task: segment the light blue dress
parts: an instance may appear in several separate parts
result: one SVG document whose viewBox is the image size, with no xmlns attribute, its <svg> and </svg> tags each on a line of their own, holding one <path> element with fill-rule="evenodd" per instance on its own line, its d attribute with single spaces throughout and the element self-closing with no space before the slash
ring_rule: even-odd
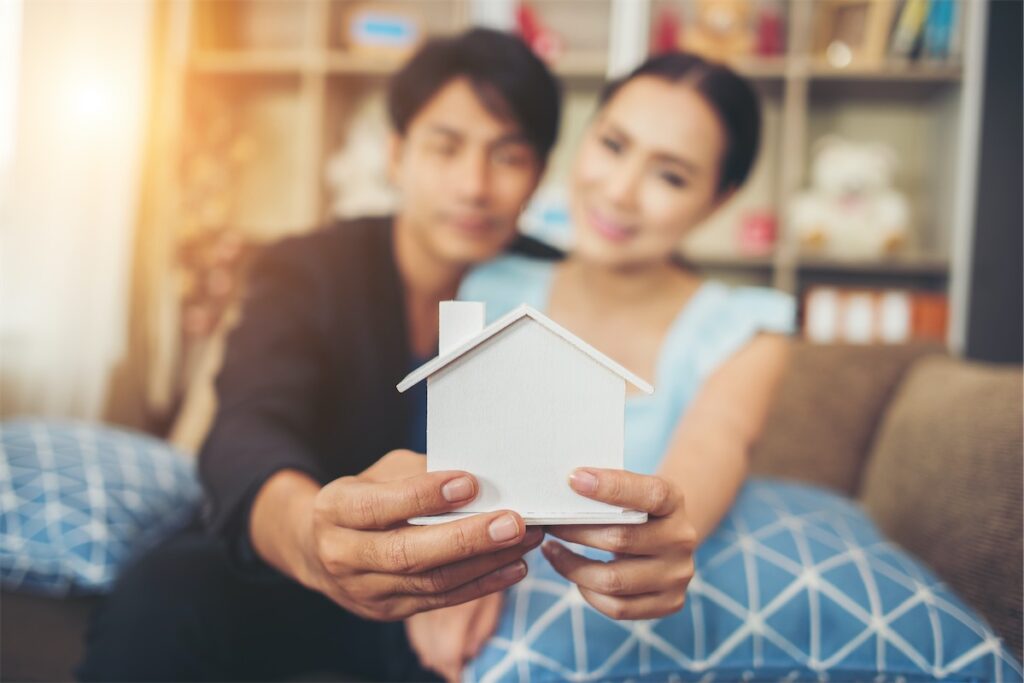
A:
<svg viewBox="0 0 1024 683">
<path fill-rule="evenodd" d="M 664 340 L 656 366 L 656 377 L 648 378 L 655 387 L 655 394 L 626 397 L 624 447 L 625 469 L 651 475 L 657 470 L 677 424 L 702 385 L 715 370 L 760 332 L 791 334 L 794 328 L 795 312 L 793 298 L 770 288 L 732 287 L 716 281 L 705 281 L 678 313 Z M 512 255 L 500 258 L 472 271 L 459 290 L 458 299 L 485 302 L 487 323 L 491 322 L 524 302 L 543 312 L 547 310 L 555 263 Z"/>
</svg>

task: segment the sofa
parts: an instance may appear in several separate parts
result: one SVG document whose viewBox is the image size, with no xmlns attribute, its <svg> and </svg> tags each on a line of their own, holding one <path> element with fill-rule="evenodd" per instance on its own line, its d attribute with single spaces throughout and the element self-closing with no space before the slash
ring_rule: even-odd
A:
<svg viewBox="0 0 1024 683">
<path fill-rule="evenodd" d="M 933 345 L 879 346 L 812 345 L 800 342 L 796 346 L 763 435 L 752 456 L 752 475 L 809 482 L 833 489 L 859 502 L 885 534 L 923 561 L 986 619 L 1020 661 L 1022 628 L 1022 374 L 1020 366 L 996 366 L 955 360 Z M 68 680 L 80 653 L 89 614 L 102 598 L 87 597 L 59 600 L 4 592 L 0 597 L 0 680 Z"/>
</svg>

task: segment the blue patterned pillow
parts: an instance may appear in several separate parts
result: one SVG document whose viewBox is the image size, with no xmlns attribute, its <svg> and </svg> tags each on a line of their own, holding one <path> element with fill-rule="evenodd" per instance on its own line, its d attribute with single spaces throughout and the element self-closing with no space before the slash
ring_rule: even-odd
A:
<svg viewBox="0 0 1024 683">
<path fill-rule="evenodd" d="M 109 590 L 126 560 L 186 523 L 193 513 L 201 495 L 193 462 L 158 439 L 118 429 L 84 423 L 22 419 L 0 423 L 0 584 L 7 589 L 61 596 L 73 593 L 101 593 Z"/>
<path fill-rule="evenodd" d="M 882 537 L 860 509 L 847 499 L 814 487 L 753 479 L 744 487 L 729 516 L 697 552 L 696 570 L 683 611 L 661 620 L 615 622 L 589 607 L 574 587 L 556 573 L 537 550 L 530 554 L 530 575 L 508 592 L 497 633 L 464 674 L 468 681 L 640 680 L 761 681 L 898 681 L 943 679 L 980 681 L 1021 680 L 1021 668 L 986 624 L 929 571 Z"/>
</svg>

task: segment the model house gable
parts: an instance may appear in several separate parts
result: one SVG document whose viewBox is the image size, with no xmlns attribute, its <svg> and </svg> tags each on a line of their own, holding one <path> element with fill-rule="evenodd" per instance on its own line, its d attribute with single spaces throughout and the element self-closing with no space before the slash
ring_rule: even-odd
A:
<svg viewBox="0 0 1024 683">
<path fill-rule="evenodd" d="M 469 317 L 483 319 L 483 305 L 475 302 L 442 302 L 441 339 L 441 354 L 408 375 L 397 386 L 398 391 L 403 392 L 445 367 L 486 341 L 501 334 L 520 320 L 531 319 L 608 370 L 619 376 L 645 394 L 652 394 L 654 390 L 651 385 L 631 372 L 529 305 L 522 304 L 486 327 L 472 334 L 466 334 L 446 350 L 446 331 L 451 329 L 452 325 L 446 325 L 445 314 L 445 304 L 454 304 L 465 311 L 465 304 L 479 305 L 479 313 L 473 311 Z"/>
</svg>

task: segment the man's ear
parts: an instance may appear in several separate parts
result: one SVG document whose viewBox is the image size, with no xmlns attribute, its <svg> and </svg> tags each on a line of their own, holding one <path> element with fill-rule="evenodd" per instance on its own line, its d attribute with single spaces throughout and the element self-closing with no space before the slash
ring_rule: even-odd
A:
<svg viewBox="0 0 1024 683">
<path fill-rule="evenodd" d="M 404 137 L 395 131 L 391 131 L 388 136 L 387 143 L 387 174 L 389 182 L 397 188 L 398 184 L 399 167 L 401 162 L 402 151 L 402 146 L 404 142 Z"/>
</svg>

